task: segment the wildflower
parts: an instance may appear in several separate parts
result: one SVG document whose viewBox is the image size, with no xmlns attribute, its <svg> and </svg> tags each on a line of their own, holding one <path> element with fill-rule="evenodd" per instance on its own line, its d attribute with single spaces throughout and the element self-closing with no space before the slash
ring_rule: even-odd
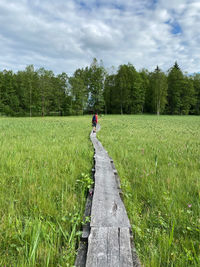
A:
<svg viewBox="0 0 200 267">
<path fill-rule="evenodd" d="M 188 204 L 188 207 L 191 208 L 192 204 Z"/>
</svg>

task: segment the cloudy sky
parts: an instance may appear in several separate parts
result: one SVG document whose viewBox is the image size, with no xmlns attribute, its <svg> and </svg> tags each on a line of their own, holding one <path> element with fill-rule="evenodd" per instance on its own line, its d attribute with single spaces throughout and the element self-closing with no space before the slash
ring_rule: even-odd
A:
<svg viewBox="0 0 200 267">
<path fill-rule="evenodd" d="M 151 71 L 158 65 L 166 72 L 177 60 L 182 70 L 191 73 L 200 71 L 200 0 L 89 0 L 85 1 L 77 0 L 0 0 L 0 70 L 9 69 L 15 71 L 24 69 L 27 65 L 32 64 L 37 68 L 44 67 L 58 73 L 65 72 L 71 75 L 78 67 L 84 67 L 90 64 L 93 58 L 102 59 L 106 68 L 113 66 L 117 67 L 121 64 L 133 63 L 137 70 L 145 68 Z"/>
</svg>

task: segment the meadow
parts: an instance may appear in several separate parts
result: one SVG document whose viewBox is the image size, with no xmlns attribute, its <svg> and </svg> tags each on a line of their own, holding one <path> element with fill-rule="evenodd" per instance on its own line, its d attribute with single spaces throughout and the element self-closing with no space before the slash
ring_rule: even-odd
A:
<svg viewBox="0 0 200 267">
<path fill-rule="evenodd" d="M 103 116 L 100 121 L 101 127 L 98 137 L 109 154 L 113 159 L 121 180 L 124 202 L 131 222 L 134 238 L 135 245 L 140 259 L 143 266 L 200 266 L 200 227 L 200 189 L 199 185 L 200 177 L 200 117 L 194 116 L 152 116 L 148 115 L 126 116 L 113 116 Z"/>
<path fill-rule="evenodd" d="M 78 117 L 20 118 L 0 118 L 0 266 L 73 266 L 80 234 L 85 203 L 86 191 L 91 182 L 91 171 L 93 164 L 93 148 L 88 136 L 91 130 L 91 117 Z M 135 244 L 140 260 L 144 266 L 200 266 L 200 229 L 200 190 L 199 186 L 200 170 L 200 117 L 192 116 L 120 116 L 112 115 L 100 117 L 101 130 L 97 135 L 100 140 L 113 159 L 121 179 L 124 202 L 131 222 Z"/>
<path fill-rule="evenodd" d="M 77 244 L 79 239 L 86 197 L 85 196 L 87 188 L 91 182 L 91 169 L 93 165 L 93 148 L 89 138 L 91 127 L 91 117 L 78 117 L 52 118 L 0 118 L 0 266 L 69 266 L 73 266 L 76 255 Z"/>
</svg>

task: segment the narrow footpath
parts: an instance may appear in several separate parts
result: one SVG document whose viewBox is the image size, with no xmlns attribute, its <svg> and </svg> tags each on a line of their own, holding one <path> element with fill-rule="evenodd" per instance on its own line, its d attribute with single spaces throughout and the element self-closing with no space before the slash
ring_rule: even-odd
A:
<svg viewBox="0 0 200 267">
<path fill-rule="evenodd" d="M 86 263 L 86 267 L 131 267 L 140 266 L 140 264 L 135 251 L 132 239 L 131 228 L 129 220 L 123 203 L 120 196 L 120 188 L 119 183 L 116 178 L 116 171 L 113 170 L 113 162 L 106 151 L 96 137 L 96 133 L 91 132 L 90 137 L 95 149 L 95 184 L 92 204 L 90 228 L 90 232 L 88 240 L 88 245 Z M 99 125 L 97 129 L 99 131 Z"/>
</svg>

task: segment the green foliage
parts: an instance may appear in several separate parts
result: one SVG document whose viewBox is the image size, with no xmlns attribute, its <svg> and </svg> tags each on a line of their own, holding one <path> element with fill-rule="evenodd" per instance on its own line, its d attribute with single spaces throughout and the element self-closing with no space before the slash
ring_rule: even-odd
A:
<svg viewBox="0 0 200 267">
<path fill-rule="evenodd" d="M 105 70 L 98 62 L 96 58 L 94 58 L 92 63 L 89 69 L 88 70 L 88 87 L 90 95 L 89 94 L 88 105 L 89 105 L 88 109 L 91 111 L 102 112 L 104 108 L 104 101 L 103 92 L 105 76 Z"/>
<path fill-rule="evenodd" d="M 119 113 L 123 114 L 124 113 L 128 114 L 133 113 L 142 113 L 145 99 L 145 83 L 143 79 L 143 76 L 138 73 L 133 66 L 129 63 L 128 65 L 120 65 L 118 71 L 116 75 L 107 75 L 105 83 L 104 93 L 106 112 L 113 113 Z"/>
<path fill-rule="evenodd" d="M 141 113 L 143 109 L 144 99 L 145 93 L 143 90 L 141 77 L 139 74 L 131 64 L 127 64 L 129 65 L 123 65 L 119 66 L 118 72 L 116 76 L 116 90 L 115 94 L 117 95 L 118 103 L 119 103 L 118 107 L 120 108 L 120 112 L 121 114 L 126 113 L 126 114 L 137 113 Z"/>
<path fill-rule="evenodd" d="M 200 115 L 200 74 L 195 74 L 193 78 L 194 93 L 195 95 L 194 99 L 194 103 L 192 107 L 192 113 L 195 114 Z"/>
<path fill-rule="evenodd" d="M 76 70 L 73 76 L 69 78 L 69 82 L 71 86 L 72 104 L 72 110 L 74 111 L 75 115 L 83 115 L 85 110 L 87 109 L 87 105 L 89 92 L 88 90 L 86 81 L 87 77 L 86 78 L 87 73 L 86 71 L 82 69 L 77 69 L 79 70 Z"/>
<path fill-rule="evenodd" d="M 181 102 L 181 97 L 180 99 L 183 80 L 183 76 L 182 72 L 176 62 L 175 65 L 171 69 L 168 76 L 168 112 L 171 114 L 180 114 Z"/>
<path fill-rule="evenodd" d="M 173 67 L 169 70 L 168 75 L 164 73 L 157 67 L 154 72 L 150 73 L 144 69 L 138 72 L 132 64 L 124 64 L 119 66 L 117 73 L 108 74 L 101 61 L 99 63 L 95 57 L 90 66 L 83 68 L 78 68 L 70 78 L 65 72 L 56 76 L 53 72 L 42 68 L 35 70 L 33 65 L 28 65 L 24 71 L 18 71 L 16 74 L 11 71 L 6 71 L 0 72 L 0 114 L 11 116 L 24 116 L 81 115 L 96 112 L 110 114 L 134 114 L 147 113 L 187 115 L 188 114 L 199 114 L 200 107 L 199 78 L 198 73 L 192 76 L 184 75 L 176 61 Z"/>
<path fill-rule="evenodd" d="M 112 74 L 113 75 L 107 75 L 105 81 L 104 91 L 105 109 L 105 113 L 107 114 L 117 113 L 116 109 L 115 111 L 116 105 L 115 89 L 116 87 L 116 76 Z"/>
<path fill-rule="evenodd" d="M 182 84 L 181 99 L 181 114 L 186 115 L 188 115 L 192 105 L 194 105 L 196 101 L 195 100 L 195 93 L 193 85 L 193 80 L 186 77 L 185 77 Z"/>
<path fill-rule="evenodd" d="M 69 109 L 70 104 L 68 100 L 69 96 L 67 90 L 67 75 L 63 73 L 55 77 L 52 71 L 48 71 L 43 68 L 38 69 L 40 70 L 35 71 L 33 65 L 31 65 L 26 67 L 25 71 L 20 71 L 14 74 L 10 71 L 3 71 L 0 75 L 0 112 L 7 115 L 14 116 L 39 116 L 51 115 L 53 111 L 55 114 L 60 115 L 67 114 Z"/>
<path fill-rule="evenodd" d="M 0 179 L 0 266 L 73 266 L 76 255 L 77 244 L 80 237 L 80 230 L 82 223 L 86 197 L 86 192 L 88 188 L 93 182 L 90 178 L 91 169 L 93 164 L 93 152 L 92 145 L 89 139 L 90 125 L 91 117 L 81 117 L 55 118 L 48 117 L 44 118 L 0 118 L 0 144 L 1 148 Z"/>
<path fill-rule="evenodd" d="M 182 117 L 174 116 L 113 116 L 104 116 L 101 120 L 101 130 L 98 134 L 101 141 L 105 148 L 113 159 L 121 180 L 124 201 L 131 223 L 137 252 L 141 261 L 144 266 L 200 266 L 200 260 L 199 235 L 200 237 L 199 224 L 200 197 L 199 186 L 200 123 L 200 118 L 196 116 L 192 117 L 186 116 Z"/>
<path fill-rule="evenodd" d="M 94 182 L 88 174 L 86 174 L 82 173 L 80 179 L 77 179 L 76 182 L 76 191 L 80 193 L 81 195 L 81 193 L 85 193 L 89 188 L 90 190 L 91 184 L 92 186 Z"/>
<path fill-rule="evenodd" d="M 168 110 L 169 114 L 182 114 L 186 115 L 190 112 L 190 108 L 195 102 L 195 97 L 193 85 L 192 80 L 187 77 L 184 77 L 183 74 L 178 65 L 177 61 L 171 69 L 168 76 Z"/>
<path fill-rule="evenodd" d="M 151 101 L 152 108 L 151 106 L 152 111 L 158 115 L 164 111 L 165 110 L 165 106 L 167 102 L 167 79 L 166 75 L 162 72 L 161 71 L 158 66 L 157 67 L 150 77 L 150 87 L 151 93 L 150 97 Z"/>
<path fill-rule="evenodd" d="M 145 99 L 145 91 L 143 85 L 142 87 L 143 82 L 141 76 L 137 73 L 136 72 L 136 76 L 134 81 L 132 90 L 131 95 L 131 100 L 132 98 L 131 105 L 131 114 L 141 114 L 143 111 Z"/>
</svg>

